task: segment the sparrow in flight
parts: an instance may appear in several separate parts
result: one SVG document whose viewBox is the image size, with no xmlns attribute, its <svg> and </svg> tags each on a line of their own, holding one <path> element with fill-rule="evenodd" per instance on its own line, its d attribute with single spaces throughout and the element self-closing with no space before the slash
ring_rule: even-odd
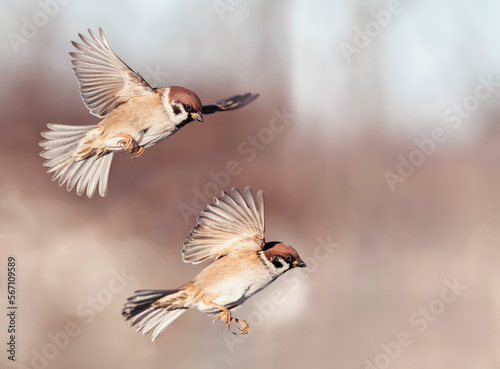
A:
<svg viewBox="0 0 500 369">
<path fill-rule="evenodd" d="M 236 187 L 231 190 L 231 195 L 224 192 L 202 211 L 197 220 L 197 224 L 185 241 L 182 253 L 183 261 L 189 263 L 213 262 L 199 273 L 194 279 L 175 289 L 169 290 L 139 290 L 125 302 L 122 314 L 129 321 L 144 335 L 153 330 L 151 340 L 155 341 L 162 332 L 176 319 L 190 308 L 195 308 L 204 313 L 216 315 L 214 320 L 222 320 L 228 330 L 232 321 L 240 324 L 239 331 L 235 334 L 249 334 L 251 330 L 247 322 L 232 315 L 232 311 L 242 305 L 246 300 L 266 287 L 282 274 L 296 267 L 306 266 L 295 249 L 283 242 L 265 242 L 264 233 L 264 196 L 262 190 L 258 192 L 255 200 L 250 188 L 246 187 L 242 195 Z"/>
<path fill-rule="evenodd" d="M 197 95 L 187 88 L 175 86 L 153 88 L 137 73 L 133 71 L 113 52 L 101 28 L 100 39 L 89 29 L 91 39 L 79 34 L 83 44 L 71 42 L 78 52 L 69 52 L 72 58 L 73 70 L 78 80 L 82 98 L 90 113 L 103 119 L 96 125 L 75 126 L 48 123 L 49 130 L 40 133 L 46 139 L 39 144 L 44 150 L 39 154 L 46 159 L 43 165 L 50 168 L 47 173 L 54 173 L 52 180 L 59 180 L 59 186 L 67 182 L 66 189 L 70 192 L 76 184 L 76 194 L 81 195 L 85 192 L 90 199 L 98 188 L 99 195 L 104 197 L 107 192 L 109 171 L 114 152 L 131 152 L 136 159 L 148 148 L 162 141 L 190 122 L 195 121 L 203 122 L 203 115 L 240 108 L 254 101 L 259 95 L 249 93 L 234 96 L 211 105 L 203 105 Z"/>
</svg>

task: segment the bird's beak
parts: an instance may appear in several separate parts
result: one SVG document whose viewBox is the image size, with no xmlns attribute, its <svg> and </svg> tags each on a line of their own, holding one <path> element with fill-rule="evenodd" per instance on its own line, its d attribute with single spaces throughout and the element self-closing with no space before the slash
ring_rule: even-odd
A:
<svg viewBox="0 0 500 369">
<path fill-rule="evenodd" d="M 191 117 L 195 120 L 200 121 L 198 122 L 203 122 L 203 118 L 201 114 L 202 113 L 191 113 Z"/>
<path fill-rule="evenodd" d="M 292 263 L 293 267 L 306 267 L 306 264 L 302 261 L 303 260 L 299 258 L 298 260 L 297 260 Z"/>
</svg>

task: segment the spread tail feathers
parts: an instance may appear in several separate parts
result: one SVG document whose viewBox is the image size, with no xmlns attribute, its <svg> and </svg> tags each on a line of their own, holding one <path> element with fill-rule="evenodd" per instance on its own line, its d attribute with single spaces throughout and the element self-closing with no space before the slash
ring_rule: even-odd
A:
<svg viewBox="0 0 500 369">
<path fill-rule="evenodd" d="M 132 319 L 132 326 L 139 324 L 136 328 L 137 332 L 141 331 L 144 336 L 154 328 L 151 339 L 153 341 L 176 319 L 185 312 L 188 308 L 183 306 L 182 302 L 184 299 L 182 295 L 184 291 L 180 290 L 141 290 L 135 291 L 135 295 L 129 298 L 124 306 L 122 313 L 126 320 Z"/>
<path fill-rule="evenodd" d="M 40 142 L 40 146 L 45 150 L 39 154 L 47 160 L 43 165 L 50 168 L 47 173 L 54 173 L 52 180 L 59 179 L 60 186 L 67 182 L 66 188 L 70 192 L 74 186 L 77 185 L 76 191 L 78 195 L 82 195 L 86 191 L 88 197 L 92 198 L 98 185 L 99 187 L 99 193 L 102 197 L 106 196 L 109 171 L 114 152 L 109 152 L 102 155 L 91 154 L 87 156 L 83 156 L 77 153 L 81 140 L 86 136 L 87 132 L 99 127 L 95 125 L 81 126 L 73 126 L 54 124 L 47 124 L 50 130 L 40 133 L 46 140 Z"/>
</svg>

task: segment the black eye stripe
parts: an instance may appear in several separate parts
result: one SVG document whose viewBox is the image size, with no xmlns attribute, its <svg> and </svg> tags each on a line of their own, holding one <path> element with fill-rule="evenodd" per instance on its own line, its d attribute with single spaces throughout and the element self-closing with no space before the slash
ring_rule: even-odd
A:
<svg viewBox="0 0 500 369">
<path fill-rule="evenodd" d="M 274 260 L 272 262 L 275 267 L 278 268 L 278 269 L 283 267 L 283 264 L 281 263 L 279 258 L 274 258 Z"/>
</svg>

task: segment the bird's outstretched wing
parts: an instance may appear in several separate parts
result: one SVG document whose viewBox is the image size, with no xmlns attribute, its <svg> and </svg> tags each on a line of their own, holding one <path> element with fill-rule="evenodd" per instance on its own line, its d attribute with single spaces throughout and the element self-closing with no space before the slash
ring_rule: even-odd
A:
<svg viewBox="0 0 500 369">
<path fill-rule="evenodd" d="M 206 105 L 202 107 L 202 114 L 210 114 L 214 113 L 218 111 L 225 111 L 237 109 L 241 108 L 247 105 L 255 100 L 260 94 L 247 93 L 242 95 L 236 95 L 226 99 L 217 102 L 217 103 L 210 105 Z"/>
<path fill-rule="evenodd" d="M 154 93 L 153 89 L 140 75 L 129 68 L 112 50 L 107 41 L 102 29 L 98 28 L 102 41 L 97 37 L 92 30 L 88 30 L 92 39 L 92 41 L 81 34 L 78 34 L 85 45 L 72 41 L 73 46 L 80 52 L 69 52 L 72 58 L 73 69 L 80 85 L 80 89 L 82 98 L 87 107 L 93 115 L 100 117 L 104 117 L 118 105 L 137 95 L 146 95 Z"/>
<path fill-rule="evenodd" d="M 231 196 L 223 191 L 220 197 L 215 199 L 212 205 L 208 205 L 201 213 L 197 220 L 197 224 L 185 242 L 182 252 L 184 262 L 198 263 L 217 259 L 230 253 L 240 250 L 258 251 L 262 249 L 264 245 L 264 195 L 262 190 L 258 191 L 255 201 L 250 187 L 245 187 L 243 195 L 234 186 L 231 191 Z"/>
</svg>

